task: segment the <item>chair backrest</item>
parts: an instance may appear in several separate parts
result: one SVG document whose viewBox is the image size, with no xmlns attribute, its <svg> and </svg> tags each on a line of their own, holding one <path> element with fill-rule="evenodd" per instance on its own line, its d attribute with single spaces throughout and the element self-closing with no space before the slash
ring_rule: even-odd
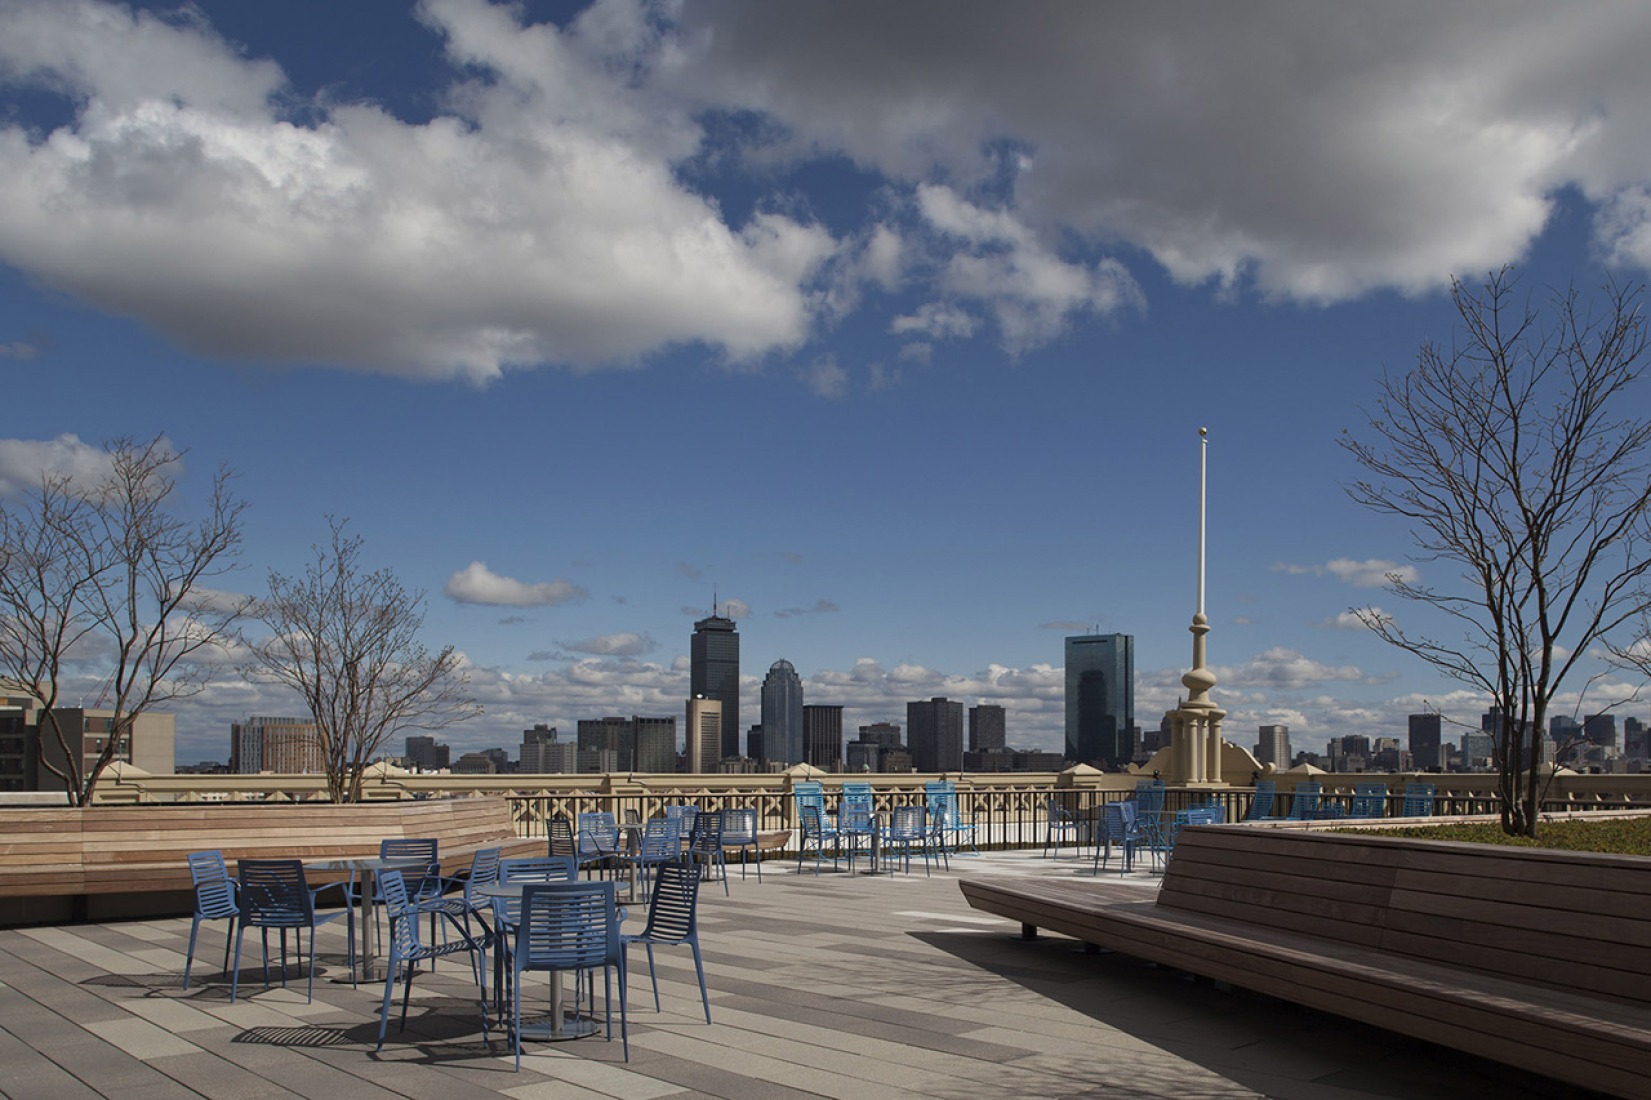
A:
<svg viewBox="0 0 1651 1100">
<path fill-rule="evenodd" d="M 552 856 L 564 856 L 573 857 L 577 855 L 577 845 L 572 824 L 564 814 L 553 815 L 548 824 L 548 835 L 549 839 L 548 854 Z"/>
<path fill-rule="evenodd" d="M 722 838 L 724 844 L 735 845 L 756 843 L 758 817 L 756 809 L 750 808 L 738 808 L 723 811 Z"/>
<path fill-rule="evenodd" d="M 801 832 L 804 838 L 818 838 L 824 833 L 824 823 L 823 810 L 817 806 L 804 804 L 799 807 L 799 820 Z"/>
<path fill-rule="evenodd" d="M 580 854 L 585 855 L 615 852 L 618 848 L 618 825 L 613 813 L 598 811 L 578 814 L 578 839 Z"/>
<path fill-rule="evenodd" d="M 1049 798 L 1044 801 L 1047 819 L 1053 823 L 1068 822 L 1072 820 L 1072 814 L 1055 798 Z"/>
<path fill-rule="evenodd" d="M 520 922 L 517 929 L 515 960 L 519 969 L 588 969 L 620 959 L 615 882 L 582 882 L 558 884 L 533 884 L 524 888 Z"/>
<path fill-rule="evenodd" d="M 1125 843 L 1134 839 L 1135 807 L 1133 802 L 1116 801 L 1104 803 L 1102 807 L 1102 820 L 1105 840 Z"/>
<path fill-rule="evenodd" d="M 1355 790 L 1348 813 L 1349 818 L 1372 818 L 1385 816 L 1385 810 L 1387 795 L 1386 783 L 1360 783 L 1355 785 Z"/>
<path fill-rule="evenodd" d="M 721 812 L 702 811 L 695 815 L 689 846 L 690 851 L 697 853 L 715 853 L 721 848 L 722 840 L 723 818 Z"/>
<path fill-rule="evenodd" d="M 904 805 L 896 807 L 891 811 L 888 835 L 891 840 L 909 840 L 922 837 L 925 829 L 927 809 L 924 805 Z"/>
<path fill-rule="evenodd" d="M 659 860 L 672 856 L 680 852 L 681 845 L 677 822 L 667 818 L 651 818 L 643 824 L 643 832 L 640 839 L 639 853 L 644 859 Z"/>
<path fill-rule="evenodd" d="M 1161 812 L 1163 808 L 1166 787 L 1162 780 L 1138 780 L 1136 785 L 1134 798 L 1136 802 L 1139 815 L 1154 814 Z"/>
<path fill-rule="evenodd" d="M 474 901 L 476 896 L 474 892 L 477 887 L 498 882 L 500 878 L 500 869 L 502 850 L 496 846 L 477 850 L 473 855 L 470 873 L 465 882 L 465 896 L 467 900 Z"/>
<path fill-rule="evenodd" d="M 1258 780 L 1255 785 L 1255 790 L 1245 820 L 1265 820 L 1271 816 L 1276 792 L 1276 782 L 1272 780 Z"/>
<path fill-rule="evenodd" d="M 404 859 L 411 863 L 425 864 L 438 859 L 439 838 L 388 838 L 381 841 L 379 854 L 381 859 L 388 860 L 392 859 L 399 860 Z"/>
<path fill-rule="evenodd" d="M 1319 810 L 1322 793 L 1322 786 L 1316 782 L 1297 783 L 1293 791 L 1290 818 L 1301 821 Z"/>
<path fill-rule="evenodd" d="M 856 833 L 867 833 L 871 831 L 875 815 L 868 804 L 845 804 L 839 809 L 838 828 L 843 834 Z"/>
<path fill-rule="evenodd" d="M 638 808 L 631 807 L 624 810 L 622 820 L 624 825 L 637 825 L 643 823 Z"/>
<path fill-rule="evenodd" d="M 697 933 L 697 899 L 701 873 L 691 861 L 676 860 L 661 865 L 656 872 L 654 892 L 650 901 L 645 936 L 663 939 L 684 940 Z"/>
<path fill-rule="evenodd" d="M 498 867 L 498 881 L 503 883 L 522 882 L 569 882 L 577 880 L 578 868 L 576 860 L 569 856 L 551 856 L 502 859 Z"/>
<path fill-rule="evenodd" d="M 397 870 L 386 870 L 379 873 L 377 880 L 379 895 L 388 913 L 394 952 L 402 958 L 417 957 L 423 946 L 419 936 L 417 910 L 412 903 L 403 874 Z"/>
<path fill-rule="evenodd" d="M 1433 816 L 1435 797 L 1435 788 L 1433 784 L 1417 783 L 1409 783 L 1406 787 L 1401 817 Z"/>
<path fill-rule="evenodd" d="M 235 915 L 240 911 L 236 902 L 235 885 L 230 876 L 221 851 L 213 850 L 187 854 L 187 859 L 195 892 L 196 914 L 205 919 L 216 919 Z"/>
<path fill-rule="evenodd" d="M 306 927 L 314 924 L 313 900 L 309 891 L 301 861 L 294 859 L 244 859 L 238 861 L 240 888 L 241 920 L 245 925 L 267 927 Z"/>
<path fill-rule="evenodd" d="M 839 811 L 850 808 L 859 808 L 874 809 L 874 797 L 872 784 L 868 781 L 846 781 L 841 784 Z"/>
<path fill-rule="evenodd" d="M 817 808 L 824 814 L 824 802 L 823 787 L 819 782 L 813 781 L 793 783 L 793 794 L 800 821 L 804 809 L 811 806 Z"/>
</svg>

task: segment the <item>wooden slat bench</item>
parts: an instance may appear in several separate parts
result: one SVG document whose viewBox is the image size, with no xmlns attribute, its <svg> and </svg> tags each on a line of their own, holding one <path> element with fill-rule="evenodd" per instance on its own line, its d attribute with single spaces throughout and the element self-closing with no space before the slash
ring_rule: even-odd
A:
<svg viewBox="0 0 1651 1100">
<path fill-rule="evenodd" d="M 189 908 L 190 879 L 185 857 L 191 851 L 221 849 L 232 869 L 239 858 L 297 858 L 313 860 L 377 855 L 380 841 L 387 838 L 438 837 L 444 874 L 466 869 L 478 847 L 501 846 L 506 856 L 545 854 L 546 839 L 517 837 L 508 800 L 496 796 L 452 799 L 348 804 L 314 803 L 229 803 L 0 810 L 0 924 L 164 912 Z M 316 873 L 315 882 L 328 882 L 329 874 Z"/>
<path fill-rule="evenodd" d="M 1144 899 L 1141 887 L 1074 878 L 964 878 L 959 885 L 972 907 L 1018 921 L 1028 937 L 1043 929 L 1615 1095 L 1651 1099 L 1651 859 L 1408 840 L 1371 833 L 1351 834 L 1232 826 L 1194 827 L 1182 832 L 1158 894 Z"/>
</svg>

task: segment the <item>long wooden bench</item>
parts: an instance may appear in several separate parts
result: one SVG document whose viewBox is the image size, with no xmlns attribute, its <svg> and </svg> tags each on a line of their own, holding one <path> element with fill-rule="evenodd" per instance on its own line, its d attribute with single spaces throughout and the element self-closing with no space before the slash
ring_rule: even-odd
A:
<svg viewBox="0 0 1651 1100">
<path fill-rule="evenodd" d="M 1293 831 L 1232 825 L 1190 828 L 1181 834 L 1157 895 L 1144 898 L 1141 887 L 1077 878 L 964 878 L 959 885 L 972 907 L 1020 922 L 1027 937 L 1043 929 L 1615 1095 L 1651 1098 L 1651 859 L 1410 840 L 1379 835 Z"/>
<path fill-rule="evenodd" d="M 239 858 L 296 858 L 316 860 L 377 855 L 381 839 L 437 837 L 445 874 L 467 868 L 476 849 L 499 845 L 507 856 L 544 854 L 546 840 L 518 837 L 508 801 L 498 796 L 436 800 L 350 804 L 310 803 L 234 803 L 0 810 L 0 924 L 176 910 L 192 889 L 185 857 L 191 851 L 219 849 L 232 866 Z M 315 882 L 329 881 L 328 873 L 315 873 Z"/>
</svg>

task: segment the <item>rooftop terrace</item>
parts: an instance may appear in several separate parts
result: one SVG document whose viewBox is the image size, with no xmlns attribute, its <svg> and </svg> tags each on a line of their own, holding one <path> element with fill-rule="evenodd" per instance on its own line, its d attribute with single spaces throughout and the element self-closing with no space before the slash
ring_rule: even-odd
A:
<svg viewBox="0 0 1651 1100">
<path fill-rule="evenodd" d="M 312 1097 L 322 1100 L 373 1096 L 567 1098 L 923 1097 L 990 1100 L 1006 1097 L 1272 1097 L 1323 1100 L 1381 1097 L 1519 1100 L 1579 1094 L 1506 1068 L 1244 991 L 1227 990 L 1118 955 L 1085 954 L 1080 943 L 1055 936 L 1022 943 L 1016 925 L 970 910 L 956 886 L 961 875 L 1085 875 L 1088 861 L 1043 859 L 1034 850 L 953 859 L 950 873 L 795 875 L 793 863 L 768 863 L 764 883 L 733 873 L 731 898 L 712 885 L 701 894 L 701 917 L 714 1023 L 704 1024 L 688 952 L 659 952 L 665 1011 L 654 1013 L 638 951 L 633 953 L 630 1063 L 623 1062 L 618 1040 L 528 1045 L 518 1075 L 499 1031 L 484 1045 L 465 967 L 455 961 L 416 979 L 406 1033 L 391 1032 L 382 1055 L 373 1055 L 382 986 L 350 987 L 337 923 L 320 936 L 323 977 L 309 1006 L 301 983 L 264 992 L 253 960 L 235 1005 L 214 963 L 222 957 L 222 923 L 204 930 L 191 991 L 180 991 L 188 918 L 0 929 L 0 1094 L 10 1098 Z M 1141 891 L 1155 890 L 1157 877 L 1140 873 L 1124 880 Z"/>
</svg>

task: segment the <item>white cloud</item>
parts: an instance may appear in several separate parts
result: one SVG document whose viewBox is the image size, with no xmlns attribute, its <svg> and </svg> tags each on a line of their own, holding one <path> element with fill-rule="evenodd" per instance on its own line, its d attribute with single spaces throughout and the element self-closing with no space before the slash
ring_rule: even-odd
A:
<svg viewBox="0 0 1651 1100">
<path fill-rule="evenodd" d="M 840 610 L 839 606 L 831 600 L 820 599 L 810 608 L 788 608 L 775 611 L 773 616 L 783 619 L 809 615 L 835 613 Z"/>
<path fill-rule="evenodd" d="M 834 356 L 825 355 L 816 359 L 801 372 L 806 385 L 810 392 L 818 396 L 830 399 L 841 399 L 848 391 L 848 372 L 838 364 Z"/>
<path fill-rule="evenodd" d="M 588 598 L 588 590 L 563 579 L 536 583 L 528 583 L 493 573 L 483 562 L 475 561 L 448 578 L 443 591 L 449 598 L 462 603 L 517 607 L 550 606 Z"/>
<path fill-rule="evenodd" d="M 1304 565 L 1280 563 L 1274 565 L 1273 570 L 1291 575 L 1330 576 L 1354 587 L 1367 588 L 1381 587 L 1389 583 L 1389 576 L 1394 575 L 1406 583 L 1414 583 L 1420 576 L 1419 571 L 1413 566 L 1382 559 L 1371 559 L 1360 561 L 1339 557 L 1325 564 Z"/>
<path fill-rule="evenodd" d="M 1330 629 L 1354 631 L 1368 631 L 1367 618 L 1372 616 L 1386 621 L 1392 617 L 1379 607 L 1372 606 L 1365 608 L 1345 610 L 1324 620 L 1320 625 Z"/>
<path fill-rule="evenodd" d="M 632 632 L 620 632 L 578 641 L 560 643 L 564 649 L 571 652 L 603 656 L 638 656 L 658 649 L 658 644 L 649 634 Z"/>
<path fill-rule="evenodd" d="M 1639 214 L 1651 168 L 1651 73 L 1642 61 L 1651 45 L 1651 21 L 1637 4 L 1570 4 L 1562 21 L 1543 3 L 1326 5 L 1287 0 L 1201 8 L 1195 20 L 1180 5 L 1066 5 L 1042 10 L 1034 20 L 1014 6 L 917 2 L 890 9 L 838 3 L 755 5 L 709 0 L 684 7 L 683 56 L 670 78 L 710 103 L 766 112 L 789 133 L 794 150 L 833 149 L 913 186 L 939 178 L 966 188 L 999 185 L 1007 163 L 1019 212 L 1049 241 L 1070 230 L 1095 243 L 1125 242 L 1150 254 L 1179 281 L 1253 285 L 1264 295 L 1311 301 L 1340 300 L 1380 286 L 1415 293 L 1439 287 L 1451 272 L 1483 271 L 1522 257 L 1551 214 L 1553 193 L 1569 183 L 1617 210 L 1599 223 L 1604 248 L 1648 262 L 1651 246 Z"/>
<path fill-rule="evenodd" d="M 1363 682 L 1366 678 L 1357 666 L 1331 666 L 1286 647 L 1273 647 L 1259 654 L 1239 666 L 1216 666 L 1212 669 L 1222 687 L 1217 690 L 1252 690 L 1258 688 L 1294 690 L 1326 682 Z"/>
<path fill-rule="evenodd" d="M 912 314 L 897 316 L 891 323 L 889 332 L 899 335 L 920 335 L 934 340 L 955 339 L 967 339 L 973 336 L 979 324 L 976 318 L 957 305 L 939 302 L 931 302 L 922 306 Z"/>
<path fill-rule="evenodd" d="M 432 378 L 492 379 L 507 367 L 556 362 L 585 368 L 627 363 L 669 345 L 702 342 L 738 359 L 798 344 L 811 324 L 804 284 L 836 246 L 825 230 L 768 213 L 731 228 L 714 204 L 682 187 L 671 165 L 697 148 L 701 134 L 685 110 L 639 88 L 634 77 L 658 60 L 648 38 L 627 38 L 605 9 L 568 27 L 518 25 L 514 9 L 467 0 L 430 0 L 420 11 L 446 41 L 449 60 L 485 78 L 451 86 L 443 113 L 423 124 L 406 123 L 369 104 L 299 104 L 315 124 L 297 125 L 281 114 L 289 89 L 273 63 L 246 59 L 197 20 L 176 23 L 91 1 L 19 2 L 0 11 L 0 72 L 16 81 L 66 92 L 77 105 L 73 121 L 43 139 L 16 126 L 0 127 L 0 259 L 103 310 L 140 318 L 194 351 L 212 355 L 329 363 Z M 629 51 L 629 65 L 612 65 L 614 49 Z"/>
<path fill-rule="evenodd" d="M 51 440 L 0 439 L 0 497 L 24 493 L 39 487 L 43 477 L 69 477 L 82 484 L 95 484 L 113 472 L 107 452 L 101 447 L 85 443 L 73 434 L 63 434 Z"/>
</svg>

